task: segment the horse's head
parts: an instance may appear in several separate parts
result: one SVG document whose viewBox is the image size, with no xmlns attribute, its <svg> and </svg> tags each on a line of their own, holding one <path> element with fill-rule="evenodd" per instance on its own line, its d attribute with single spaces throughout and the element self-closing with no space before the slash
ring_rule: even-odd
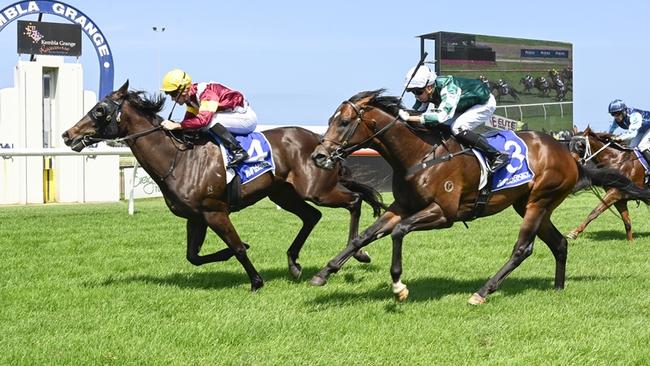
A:
<svg viewBox="0 0 650 366">
<path fill-rule="evenodd" d="M 97 138 L 106 139 L 111 139 L 119 137 L 125 133 L 125 129 L 120 125 L 121 109 L 124 98 L 128 90 L 128 79 L 118 90 L 113 92 L 100 101 L 79 121 L 72 127 L 63 133 L 62 136 L 65 144 L 78 152 L 87 146 L 95 143 Z"/>
<path fill-rule="evenodd" d="M 338 161 L 345 159 L 349 154 L 372 143 L 374 138 L 382 133 L 398 120 L 396 116 L 401 106 L 399 98 L 379 95 L 385 90 L 379 90 L 362 92 L 343 102 L 329 119 L 328 128 L 320 143 L 312 154 L 312 158 L 319 167 L 326 169 L 332 169 Z"/>
<path fill-rule="evenodd" d="M 594 131 L 588 126 L 583 132 L 572 137 L 569 143 L 569 149 L 574 156 L 577 156 L 583 163 L 596 157 L 605 147 L 612 144 L 611 135 L 606 133 L 598 133 Z"/>
</svg>

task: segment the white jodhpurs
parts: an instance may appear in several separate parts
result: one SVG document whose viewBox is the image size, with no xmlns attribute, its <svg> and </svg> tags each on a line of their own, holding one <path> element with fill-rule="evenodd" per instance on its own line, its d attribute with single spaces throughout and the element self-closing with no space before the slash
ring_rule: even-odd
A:
<svg viewBox="0 0 650 366">
<path fill-rule="evenodd" d="M 254 131 L 257 125 L 257 118 L 256 114 L 250 105 L 245 101 L 245 107 L 237 107 L 234 111 L 224 112 L 217 111 L 214 115 L 208 127 L 209 128 L 213 126 L 217 123 L 219 123 L 232 133 L 239 134 L 247 134 Z"/>
<path fill-rule="evenodd" d="M 486 124 L 490 119 L 496 108 L 496 100 L 492 94 L 489 99 L 485 104 L 476 105 L 471 107 L 463 113 L 452 118 L 451 123 L 451 129 L 454 134 L 458 134 L 461 130 L 472 130 L 481 125 Z"/>
<path fill-rule="evenodd" d="M 648 130 L 642 138 L 638 145 L 638 149 L 641 151 L 645 151 L 645 150 L 650 148 L 650 130 Z"/>
</svg>

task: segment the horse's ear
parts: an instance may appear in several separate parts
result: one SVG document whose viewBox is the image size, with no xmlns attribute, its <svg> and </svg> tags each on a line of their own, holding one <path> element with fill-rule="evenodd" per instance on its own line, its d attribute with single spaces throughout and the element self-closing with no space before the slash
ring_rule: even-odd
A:
<svg viewBox="0 0 650 366">
<path fill-rule="evenodd" d="M 129 80 L 127 79 L 125 83 L 117 90 L 117 93 L 120 97 L 126 95 L 127 91 L 128 93 Z"/>
</svg>

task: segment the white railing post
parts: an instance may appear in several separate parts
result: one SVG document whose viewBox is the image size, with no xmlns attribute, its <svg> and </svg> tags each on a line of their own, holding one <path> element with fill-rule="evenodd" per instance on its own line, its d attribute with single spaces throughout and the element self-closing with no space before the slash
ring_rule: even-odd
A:
<svg viewBox="0 0 650 366">
<path fill-rule="evenodd" d="M 133 158 L 134 162 L 132 177 L 131 185 L 129 195 L 128 210 L 128 214 L 132 216 L 134 213 L 134 189 L 135 191 L 137 173 L 138 163 L 137 159 Z"/>
</svg>

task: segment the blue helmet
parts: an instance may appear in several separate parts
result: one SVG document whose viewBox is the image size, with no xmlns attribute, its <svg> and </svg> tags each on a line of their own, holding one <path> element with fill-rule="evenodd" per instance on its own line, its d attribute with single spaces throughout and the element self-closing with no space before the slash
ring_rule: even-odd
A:
<svg viewBox="0 0 650 366">
<path fill-rule="evenodd" d="M 625 104 L 622 100 L 618 99 L 614 99 L 609 105 L 608 110 L 610 114 L 613 113 L 623 111 L 627 108 Z"/>
</svg>

